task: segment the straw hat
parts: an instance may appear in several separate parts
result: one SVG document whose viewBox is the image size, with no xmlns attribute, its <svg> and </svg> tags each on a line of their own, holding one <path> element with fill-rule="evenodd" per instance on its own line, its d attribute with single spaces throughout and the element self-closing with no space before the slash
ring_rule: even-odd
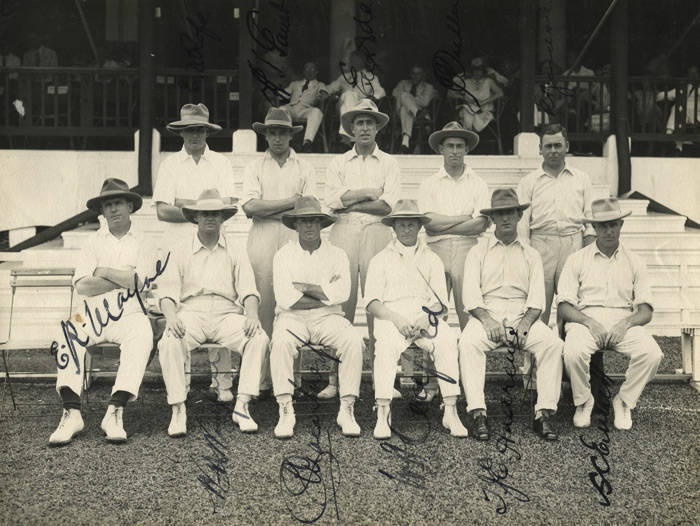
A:
<svg viewBox="0 0 700 526">
<path fill-rule="evenodd" d="M 267 113 L 264 123 L 256 122 L 252 124 L 254 131 L 261 134 L 265 134 L 269 128 L 273 127 L 278 128 L 282 128 L 289 129 L 294 134 L 301 131 L 305 128 L 300 125 L 293 125 L 291 114 L 286 109 L 271 107 Z"/>
<path fill-rule="evenodd" d="M 102 213 L 102 200 L 117 197 L 123 197 L 133 203 L 133 209 L 132 213 L 140 209 L 142 205 L 142 196 L 129 190 L 128 184 L 122 180 L 117 178 L 109 178 L 104 181 L 99 195 L 88 200 L 86 204 L 87 208 L 96 212 Z"/>
<path fill-rule="evenodd" d="M 395 219 L 419 219 L 423 226 L 432 220 L 424 214 L 420 213 L 417 201 L 413 199 L 399 199 L 397 202 L 391 213 L 385 217 L 381 219 L 382 223 L 389 226 L 393 226 Z"/>
<path fill-rule="evenodd" d="M 321 211 L 321 206 L 319 200 L 313 196 L 308 195 L 299 197 L 296 201 L 293 211 L 283 214 L 282 221 L 284 225 L 291 229 L 295 229 L 296 219 L 301 218 L 312 218 L 317 217 L 321 219 L 321 230 L 327 227 L 335 222 L 335 218 Z"/>
<path fill-rule="evenodd" d="M 166 127 L 168 130 L 176 134 L 189 127 L 197 127 L 202 126 L 207 128 L 208 132 L 217 132 L 222 130 L 221 126 L 209 122 L 209 110 L 203 103 L 193 104 L 189 103 L 182 106 L 180 110 L 180 120 L 169 123 Z"/>
<path fill-rule="evenodd" d="M 582 218 L 581 222 L 599 223 L 617 220 L 628 216 L 633 212 L 629 211 L 623 213 L 621 210 L 618 199 L 613 197 L 611 197 L 598 199 L 593 201 L 591 206 L 592 212 L 592 218 Z"/>
<path fill-rule="evenodd" d="M 232 204 L 225 204 L 217 189 L 205 189 L 194 204 L 181 207 L 183 215 L 189 222 L 196 223 L 195 217 L 198 211 L 222 211 L 223 221 L 227 220 L 237 213 L 238 208 Z M 239 200 L 234 198 L 234 202 Z"/>
<path fill-rule="evenodd" d="M 468 152 L 474 150 L 479 142 L 479 135 L 473 131 L 465 130 L 459 122 L 455 121 L 451 121 L 445 125 L 442 129 L 434 132 L 430 135 L 428 141 L 430 146 L 436 153 L 440 153 L 439 147 L 446 138 L 455 137 L 464 139 L 466 143 Z"/>
<path fill-rule="evenodd" d="M 497 189 L 493 192 L 491 202 L 491 208 L 481 209 L 479 213 L 486 215 L 490 215 L 497 211 L 516 209 L 519 210 L 526 210 L 530 205 L 529 203 L 521 204 L 518 202 L 518 198 L 515 190 L 511 188 L 506 189 Z"/>
<path fill-rule="evenodd" d="M 341 119 L 342 127 L 347 131 L 351 133 L 353 120 L 360 115 L 370 115 L 377 121 L 377 131 L 383 128 L 389 121 L 389 116 L 386 114 L 379 111 L 375 102 L 370 99 L 362 99 L 358 104 L 341 115 Z"/>
</svg>

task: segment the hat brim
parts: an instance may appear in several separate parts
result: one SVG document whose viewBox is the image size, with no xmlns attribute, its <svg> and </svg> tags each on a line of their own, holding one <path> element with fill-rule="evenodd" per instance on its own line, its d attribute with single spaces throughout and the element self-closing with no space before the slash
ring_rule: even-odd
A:
<svg viewBox="0 0 700 526">
<path fill-rule="evenodd" d="M 429 223 L 431 219 L 423 214 L 403 214 L 399 213 L 399 214 L 387 216 L 381 219 L 382 223 L 388 226 L 392 226 L 396 219 L 416 219 L 420 220 L 422 225 Z"/>
<path fill-rule="evenodd" d="M 581 221 L 583 223 L 601 223 L 613 221 L 624 218 L 632 214 L 632 211 L 628 211 L 626 212 L 617 214 L 611 217 L 607 218 L 582 218 Z"/>
<path fill-rule="evenodd" d="M 381 112 L 361 109 L 363 110 L 350 110 L 342 114 L 341 119 L 342 126 L 352 137 L 352 122 L 354 118 L 360 115 L 368 115 L 373 117 L 377 122 L 377 132 L 387 125 L 390 119 L 388 115 Z"/>
<path fill-rule="evenodd" d="M 495 211 L 518 210 L 524 210 L 530 207 L 530 203 L 523 203 L 525 204 L 512 205 L 495 207 L 491 208 L 483 209 L 480 210 L 480 214 L 485 215 L 492 215 Z"/>
<path fill-rule="evenodd" d="M 455 137 L 464 139 L 466 142 L 468 151 L 474 150 L 479 143 L 480 139 L 477 133 L 467 130 L 439 130 L 430 134 L 428 141 L 432 150 L 439 154 L 440 154 L 439 148 L 441 144 L 446 138 Z"/>
<path fill-rule="evenodd" d="M 172 122 L 166 125 L 166 129 L 171 132 L 175 134 L 179 134 L 179 132 L 185 129 L 192 127 L 203 127 L 207 128 L 207 133 L 214 133 L 222 131 L 222 127 L 218 125 L 213 123 L 203 122 L 195 122 L 183 120 Z"/>
<path fill-rule="evenodd" d="M 324 229 L 331 225 L 335 222 L 335 218 L 327 214 L 321 213 L 307 213 L 295 214 L 284 214 L 281 219 L 283 224 L 288 228 L 295 230 L 296 228 L 296 220 L 300 218 L 313 218 L 317 217 L 321 219 L 321 229 Z"/>
<path fill-rule="evenodd" d="M 273 128 L 284 129 L 288 130 L 293 134 L 301 132 L 304 128 L 303 126 L 299 125 L 288 126 L 275 124 L 276 125 L 266 125 L 263 123 L 258 122 L 254 122 L 252 125 L 253 130 L 257 133 L 264 135 L 268 129 Z"/>
<path fill-rule="evenodd" d="M 114 190 L 104 192 L 102 195 L 89 199 L 86 204 L 87 208 L 98 213 L 102 213 L 102 201 L 109 198 L 123 197 L 133 203 L 133 207 L 132 214 L 142 207 L 143 201 L 142 197 L 138 194 L 133 192 L 127 192 Z"/>
<path fill-rule="evenodd" d="M 231 205 L 227 205 L 223 207 L 210 208 L 208 207 L 198 207 L 194 205 L 190 207 L 182 207 L 182 214 L 190 223 L 196 223 L 195 217 L 198 212 L 206 211 L 210 212 L 215 211 L 220 211 L 222 214 L 222 222 L 228 220 L 237 213 L 238 207 Z"/>
</svg>

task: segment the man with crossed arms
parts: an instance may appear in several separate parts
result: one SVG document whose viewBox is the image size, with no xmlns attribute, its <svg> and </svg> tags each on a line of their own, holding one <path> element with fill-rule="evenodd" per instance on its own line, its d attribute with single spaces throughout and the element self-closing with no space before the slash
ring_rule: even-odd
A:
<svg viewBox="0 0 700 526">
<path fill-rule="evenodd" d="M 338 367 L 340 394 L 340 407 L 336 421 L 345 436 L 360 436 L 360 428 L 354 418 L 354 403 L 359 395 L 362 367 L 362 338 L 349 321 L 343 317 L 341 306 L 350 293 L 349 262 L 344 251 L 321 239 L 321 230 L 335 222 L 330 215 L 322 213 L 319 201 L 314 196 L 305 196 L 298 199 L 293 211 L 283 215 L 282 220 L 286 227 L 296 230 L 298 239 L 290 241 L 277 252 L 274 258 L 274 288 L 277 305 L 271 352 L 271 368 L 275 395 L 279 405 L 279 421 L 274 431 L 276 438 L 288 438 L 294 435 L 295 416 L 291 398 L 295 387 L 292 383 L 294 359 L 307 344 L 319 344 L 326 348 L 334 348 Z M 326 359 L 335 361 L 329 353 Z"/>
<path fill-rule="evenodd" d="M 160 243 L 161 255 L 165 253 L 184 238 L 189 238 L 196 229 L 183 215 L 182 206 L 193 204 L 202 191 L 209 188 L 216 188 L 228 204 L 236 203 L 233 169 L 229 159 L 220 153 L 210 150 L 206 142 L 207 137 L 222 130 L 221 126 L 209 121 L 209 109 L 203 103 L 193 104 L 189 103 L 182 106 L 180 112 L 180 120 L 171 122 L 166 126 L 167 130 L 183 138 L 183 146 L 181 150 L 167 157 L 160 165 L 152 200 L 159 221 L 164 223 L 164 235 Z M 233 400 L 231 384 L 217 377 L 216 368 L 231 368 L 230 353 L 210 354 L 212 376 L 212 387 L 217 393 L 218 401 L 229 402 Z"/>
<path fill-rule="evenodd" d="M 224 202 L 216 188 L 203 191 L 194 204 L 183 206 L 183 214 L 190 222 L 198 224 L 197 231 L 184 239 L 171 250 L 169 263 L 158 290 L 161 308 L 166 320 L 166 330 L 158 346 L 163 378 L 166 386 L 168 404 L 173 408 L 168 433 L 172 438 L 186 435 L 186 410 L 185 405 L 188 389 L 185 377 L 189 367 L 191 351 L 206 342 L 219 344 L 227 348 L 221 355 L 229 355 L 232 349 L 242 355 L 237 397 L 232 419 L 243 432 L 256 432 L 258 428 L 248 409 L 249 400 L 258 396 L 263 359 L 270 340 L 261 328 L 258 316 L 259 295 L 256 289 L 254 276 L 245 250 L 223 234 L 222 223 L 236 214 L 237 208 Z M 217 372 L 230 385 L 232 381 L 230 359 L 213 364 L 219 368 Z"/>
<path fill-rule="evenodd" d="M 140 276 L 153 275 L 153 268 L 149 268 L 142 236 L 133 231 L 130 216 L 142 206 L 142 197 L 130 191 L 126 182 L 112 178 L 104 181 L 100 195 L 87 201 L 87 208 L 103 215 L 107 223 L 90 236 L 88 244 L 81 250 L 74 277 L 75 288 L 92 316 L 97 319 L 96 310 L 108 323 L 98 331 L 94 322 L 86 324 L 77 315 L 70 319 L 85 345 L 73 340 L 78 362 L 74 363 L 70 353 L 60 350 L 56 357 L 58 364 L 66 364 L 64 368 L 58 367 L 56 388 L 61 397 L 63 409 L 61 421 L 49 440 L 49 446 L 67 445 L 76 434 L 83 430 L 84 425 L 80 410 L 80 397 L 82 393 L 86 346 L 106 342 L 118 343 L 120 347 L 120 361 L 108 408 L 100 426 L 109 442 L 124 442 L 128 438 L 123 426 L 123 411 L 128 401 L 136 399 L 153 344 L 152 327 L 137 299 L 129 296 L 128 288 L 133 291 L 135 284 L 134 272 Z M 123 304 L 123 310 L 118 320 L 108 319 L 104 304 L 109 305 L 110 312 L 116 315 Z"/>
<path fill-rule="evenodd" d="M 376 317 L 376 346 L 373 371 L 377 414 L 377 421 L 374 431 L 374 439 L 389 439 L 391 435 L 391 414 L 390 405 L 398 361 L 402 353 L 413 343 L 429 353 L 437 371 L 428 371 L 438 376 L 438 383 L 444 402 L 443 426 L 455 437 L 466 437 L 468 432 L 459 419 L 456 410 L 456 400 L 460 393 L 457 342 L 457 333 L 444 321 L 440 320 L 445 308 L 446 288 L 444 268 L 439 258 L 417 237 L 421 227 L 430 222 L 429 218 L 420 213 L 416 200 L 399 200 L 391 214 L 381 220 L 393 229 L 397 237 L 372 259 L 369 266 L 365 295 L 367 312 Z M 423 308 L 429 309 L 433 314 L 429 315 Z"/>
<path fill-rule="evenodd" d="M 365 98 L 357 106 L 341 115 L 342 126 L 353 134 L 356 145 L 346 153 L 335 156 L 329 164 L 326 175 L 325 192 L 325 204 L 334 212 L 336 220 L 330 231 L 330 242 L 346 252 L 350 265 L 350 294 L 343 306 L 345 316 L 352 324 L 354 320 L 358 293 L 358 273 L 363 290 L 365 283 L 370 259 L 387 245 L 392 239 L 391 230 L 381 222 L 381 218 L 391 212 L 392 206 L 398 201 L 400 193 L 400 173 L 398 164 L 395 158 L 379 149 L 375 139 L 378 131 L 389 123 L 389 116 L 379 111 L 375 103 Z M 331 375 L 329 386 L 318 394 L 319 398 L 331 398 L 337 394 L 337 379 Z M 368 317 L 368 328 L 371 347 L 373 320 Z"/>
<path fill-rule="evenodd" d="M 632 427 L 631 409 L 635 408 L 645 386 L 654 376 L 663 356 L 658 344 L 643 326 L 652 320 L 653 304 L 645 264 L 619 241 L 624 218 L 632 212 L 622 213 L 616 198 L 606 198 L 592 201 L 592 218 L 583 219 L 592 223 L 596 233 L 596 242 L 574 253 L 566 262 L 561 277 L 557 302 L 565 327 L 564 361 L 570 378 L 576 412 L 573 421 L 576 427 L 589 427 L 594 403 L 590 385 L 590 362 L 592 354 L 598 350 L 614 350 L 630 357 L 625 380 L 612 402 L 614 414 L 614 426 L 618 429 L 627 430 Z"/>
<path fill-rule="evenodd" d="M 517 233 L 517 224 L 529 203 L 520 204 L 514 189 L 496 189 L 492 196 L 491 207 L 480 212 L 489 216 L 495 225 L 495 233 L 471 249 L 465 261 L 463 300 L 471 316 L 461 336 L 459 345 L 461 375 L 467 401 L 467 410 L 473 416 L 475 437 L 479 440 L 489 440 L 484 393 L 486 352 L 503 345 L 525 350 L 533 354 L 537 368 L 537 399 L 533 429 L 545 440 L 557 440 L 557 436 L 548 420 L 556 411 L 560 394 L 562 367 L 562 341 L 538 318 L 544 306 L 544 286 L 542 264 L 538 252 L 519 239 Z"/>
</svg>

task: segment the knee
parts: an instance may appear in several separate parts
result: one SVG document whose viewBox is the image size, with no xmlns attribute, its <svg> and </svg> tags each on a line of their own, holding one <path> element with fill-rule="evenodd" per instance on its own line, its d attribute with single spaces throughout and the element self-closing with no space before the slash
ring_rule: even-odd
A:
<svg viewBox="0 0 700 526">
<path fill-rule="evenodd" d="M 318 108 L 312 108 L 309 114 L 309 118 L 314 117 L 320 121 L 323 117 L 323 115 L 322 111 Z"/>
<path fill-rule="evenodd" d="M 297 346 L 300 343 L 296 339 L 288 335 L 282 334 L 275 330 L 270 345 L 270 353 L 271 357 L 287 354 L 291 355 L 295 358 L 298 353 Z"/>
<path fill-rule="evenodd" d="M 252 348 L 262 352 L 266 351 L 269 346 L 270 341 L 266 333 L 262 330 L 258 330 L 254 336 L 249 341 L 248 345 L 252 346 Z"/>
</svg>

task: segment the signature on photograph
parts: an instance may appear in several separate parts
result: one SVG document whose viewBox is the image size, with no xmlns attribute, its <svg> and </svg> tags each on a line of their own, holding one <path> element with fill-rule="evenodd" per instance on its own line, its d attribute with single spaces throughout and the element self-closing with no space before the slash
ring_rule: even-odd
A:
<svg viewBox="0 0 700 526">
<path fill-rule="evenodd" d="M 357 35 L 354 40 L 356 49 L 364 58 L 365 67 L 363 71 L 357 72 L 353 65 L 347 65 L 343 60 L 339 64 L 344 80 L 352 86 L 357 86 L 368 96 L 374 96 L 374 86 L 370 83 L 375 79 L 375 74 L 379 67 L 375 59 L 376 53 L 373 48 L 377 39 L 372 24 L 374 17 L 372 9 L 372 1 L 360 1 L 358 5 L 359 15 L 353 17 L 357 30 Z"/>
<path fill-rule="evenodd" d="M 191 456 L 199 472 L 196 479 L 206 491 L 212 505 L 212 513 L 216 513 L 218 508 L 225 503 L 227 495 L 231 488 L 230 474 L 227 468 L 229 461 L 229 457 L 227 453 L 228 445 L 221 431 L 220 424 L 224 417 L 216 420 L 214 429 L 210 430 L 201 419 L 196 418 L 197 425 L 202 432 L 202 436 L 209 451 L 198 459 Z"/>
</svg>

